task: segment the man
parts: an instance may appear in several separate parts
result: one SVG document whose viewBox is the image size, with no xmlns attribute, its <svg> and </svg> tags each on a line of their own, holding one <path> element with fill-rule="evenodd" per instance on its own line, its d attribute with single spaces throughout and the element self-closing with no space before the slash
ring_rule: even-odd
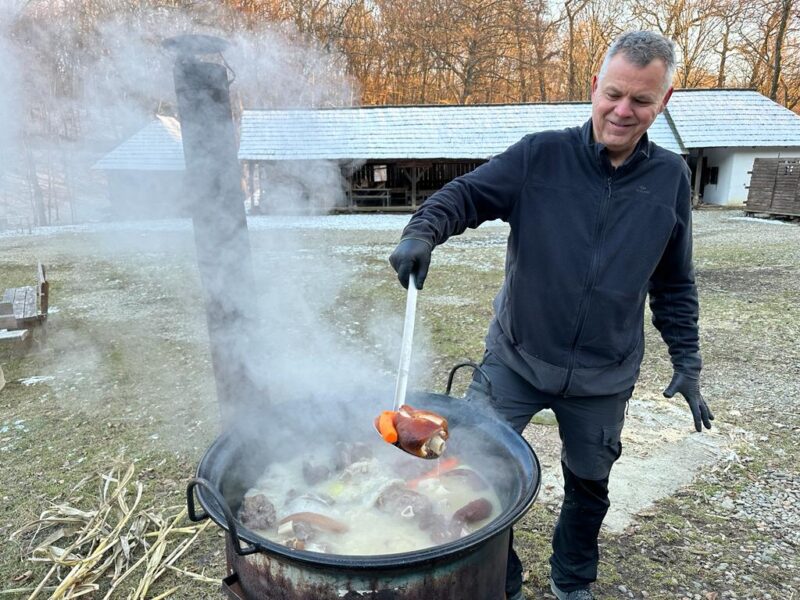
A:
<svg viewBox="0 0 800 600">
<path fill-rule="evenodd" d="M 588 588 L 597 577 L 599 529 L 609 507 L 608 484 L 610 469 L 621 453 L 620 437 L 627 404 L 637 379 L 643 352 L 644 303 L 648 295 L 654 323 L 668 346 L 675 375 L 663 394 L 668 397 L 680 392 L 689 403 L 698 432 L 714 418 L 699 392 L 698 302 L 692 263 L 691 218 L 689 170 L 682 158 L 649 142 L 646 131 L 668 103 L 675 66 L 674 43 L 656 33 L 641 31 L 625 33 L 610 46 L 598 75 L 592 78 L 592 119 L 581 127 L 530 135 L 470 173 L 453 181 L 431 197 L 412 218 L 390 260 L 405 288 L 413 272 L 418 289 L 423 288 L 433 248 L 468 228 L 499 217 L 510 224 L 505 280 L 494 304 L 495 314 L 488 331 L 483 366 L 491 381 L 493 406 L 519 433 L 542 407 L 554 410 L 561 438 L 565 496 L 552 541 L 550 588 L 559 599 L 582 600 L 594 598 Z M 506 598 L 522 598 L 522 566 L 512 547 L 509 551 Z M 474 395 L 487 388 L 477 374 L 470 391 Z"/>
</svg>

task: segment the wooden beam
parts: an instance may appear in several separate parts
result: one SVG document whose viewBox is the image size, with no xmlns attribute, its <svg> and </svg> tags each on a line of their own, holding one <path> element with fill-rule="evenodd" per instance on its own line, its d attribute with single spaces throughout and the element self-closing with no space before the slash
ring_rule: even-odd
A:
<svg viewBox="0 0 800 600">
<path fill-rule="evenodd" d="M 254 176 L 254 165 L 249 161 L 244 161 L 244 167 L 247 173 L 247 182 L 248 192 L 250 203 L 250 210 L 252 211 L 254 208 L 255 197 Z"/>
<path fill-rule="evenodd" d="M 411 194 L 411 200 L 412 210 L 416 211 L 417 205 L 417 183 L 419 179 L 419 167 L 415 166 L 412 168 L 411 187 L 412 185 Z"/>
<path fill-rule="evenodd" d="M 700 202 L 700 186 L 703 174 L 703 150 L 701 147 L 698 152 L 697 164 L 695 172 L 694 190 L 692 200 L 692 206 L 695 207 L 699 206 Z"/>
</svg>

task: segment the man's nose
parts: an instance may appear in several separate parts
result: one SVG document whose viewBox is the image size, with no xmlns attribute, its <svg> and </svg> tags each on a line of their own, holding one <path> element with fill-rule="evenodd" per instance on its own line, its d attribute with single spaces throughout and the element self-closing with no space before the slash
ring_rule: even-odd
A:
<svg viewBox="0 0 800 600">
<path fill-rule="evenodd" d="M 631 101 L 626 98 L 620 98 L 616 104 L 614 112 L 621 117 L 627 117 L 633 115 Z"/>
</svg>

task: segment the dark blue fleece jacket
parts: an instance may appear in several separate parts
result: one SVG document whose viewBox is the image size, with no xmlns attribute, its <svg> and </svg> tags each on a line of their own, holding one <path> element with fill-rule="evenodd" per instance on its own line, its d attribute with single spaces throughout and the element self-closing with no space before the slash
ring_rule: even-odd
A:
<svg viewBox="0 0 800 600">
<path fill-rule="evenodd" d="M 436 245 L 487 220 L 501 219 L 509 223 L 505 281 L 494 302 L 495 314 L 486 339 L 486 347 L 543 392 L 571 396 L 609 395 L 629 388 L 636 382 L 644 349 L 643 327 L 644 303 L 649 292 L 654 323 L 668 346 L 675 371 L 697 378 L 701 367 L 698 338 L 698 304 L 692 259 L 691 218 L 689 169 L 681 157 L 650 142 L 645 134 L 630 157 L 618 169 L 611 166 L 605 147 L 593 140 L 591 120 L 581 127 L 529 135 L 475 170 L 449 183 L 422 205 L 403 232 L 403 238 L 417 238 Z"/>
</svg>

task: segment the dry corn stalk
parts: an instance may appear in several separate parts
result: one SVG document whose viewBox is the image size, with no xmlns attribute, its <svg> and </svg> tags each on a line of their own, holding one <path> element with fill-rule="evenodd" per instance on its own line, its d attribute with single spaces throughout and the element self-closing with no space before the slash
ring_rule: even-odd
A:
<svg viewBox="0 0 800 600">
<path fill-rule="evenodd" d="M 219 582 L 202 575 L 179 569 L 173 565 L 188 549 L 210 522 L 189 526 L 184 525 L 187 516 L 185 507 L 167 507 L 164 514 L 151 509 L 139 509 L 143 488 L 141 483 L 133 480 L 134 468 L 132 464 L 125 469 L 118 465 L 100 477 L 99 505 L 89 510 L 82 510 L 66 504 L 56 504 L 42 512 L 38 519 L 27 524 L 11 535 L 14 540 L 26 540 L 29 560 L 50 563 L 51 567 L 36 587 L 16 589 L 16 593 L 30 593 L 27 600 L 34 600 L 46 592 L 51 600 L 72 599 L 99 592 L 102 587 L 110 586 L 103 598 L 111 598 L 123 581 L 139 578 L 134 592 L 127 595 L 128 600 L 144 600 L 153 584 L 168 570 L 205 582 Z M 157 597 L 166 598 L 179 588 L 171 588 Z"/>
</svg>

